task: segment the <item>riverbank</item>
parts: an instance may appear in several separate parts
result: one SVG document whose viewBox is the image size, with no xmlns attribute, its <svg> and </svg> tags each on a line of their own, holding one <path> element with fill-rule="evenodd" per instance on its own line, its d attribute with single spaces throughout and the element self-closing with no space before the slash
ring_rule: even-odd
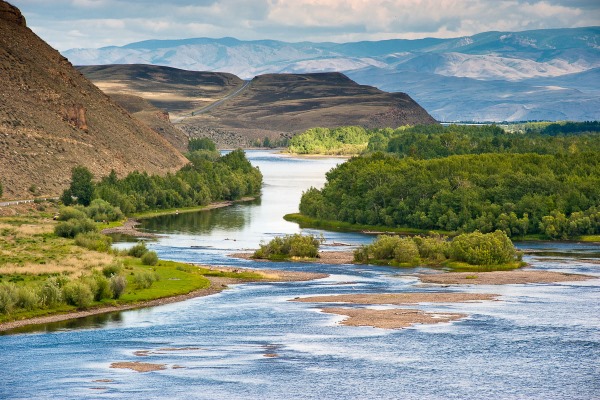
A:
<svg viewBox="0 0 600 400">
<path fill-rule="evenodd" d="M 198 266 L 198 268 L 209 271 L 202 274 L 210 281 L 210 286 L 205 288 L 195 290 L 185 294 L 171 296 L 133 303 L 113 306 L 106 306 L 85 310 L 81 310 L 60 314 L 56 314 L 0 323 L 0 332 L 10 331 L 10 330 L 27 326 L 45 324 L 81 318 L 114 312 L 151 307 L 179 302 L 198 297 L 206 296 L 218 293 L 226 289 L 228 285 L 245 283 L 268 282 L 280 282 L 303 281 L 324 278 L 328 276 L 327 274 L 287 271 L 240 269 L 221 267 Z M 259 279 L 243 278 L 237 278 L 233 276 L 210 276 L 216 274 L 229 273 L 237 274 L 250 273 L 261 275 Z"/>
<path fill-rule="evenodd" d="M 436 274 L 420 274 L 416 276 L 424 283 L 428 283 L 448 285 L 462 285 L 466 284 L 473 285 L 493 285 L 516 284 L 539 283 L 549 283 L 570 282 L 583 281 L 593 279 L 598 279 L 598 277 L 587 275 L 562 273 L 560 272 L 529 270 L 524 270 L 502 271 L 480 272 L 451 272 Z"/>
</svg>

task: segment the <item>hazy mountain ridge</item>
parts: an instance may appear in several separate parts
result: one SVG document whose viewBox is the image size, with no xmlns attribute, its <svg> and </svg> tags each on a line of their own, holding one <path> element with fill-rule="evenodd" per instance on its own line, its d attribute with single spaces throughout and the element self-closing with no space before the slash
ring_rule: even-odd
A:
<svg viewBox="0 0 600 400">
<path fill-rule="evenodd" d="M 246 79 L 265 73 L 304 73 L 338 71 L 343 72 L 359 83 L 372 85 L 384 90 L 406 92 L 423 105 L 438 119 L 445 120 L 583 119 L 600 119 L 600 110 L 596 96 L 600 89 L 600 81 L 589 78 L 589 72 L 600 67 L 600 27 L 539 30 L 520 32 L 486 32 L 471 36 L 451 39 L 388 40 L 347 43 L 288 43 L 274 40 L 244 41 L 231 38 L 214 39 L 152 40 L 122 46 L 97 49 L 72 49 L 64 53 L 75 65 L 148 63 L 185 69 L 229 72 Z M 581 86 L 577 74 L 582 74 L 587 83 Z M 516 81 L 523 85 L 510 85 Z M 470 96 L 465 100 L 464 91 Z"/>
</svg>

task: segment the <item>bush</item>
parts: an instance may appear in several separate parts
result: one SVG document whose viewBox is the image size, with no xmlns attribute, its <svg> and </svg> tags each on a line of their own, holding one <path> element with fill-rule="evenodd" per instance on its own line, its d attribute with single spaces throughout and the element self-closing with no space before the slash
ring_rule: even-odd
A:
<svg viewBox="0 0 600 400">
<path fill-rule="evenodd" d="M 50 277 L 45 281 L 40 290 L 40 304 L 47 307 L 52 307 L 57 305 L 63 302 L 63 294 L 61 288 L 62 285 L 60 280 L 55 277 Z"/>
<path fill-rule="evenodd" d="M 441 262 L 445 260 L 449 257 L 449 249 L 450 243 L 447 237 L 437 234 L 433 234 L 428 237 L 418 236 L 412 237 L 417 246 L 421 258 L 437 262 Z"/>
<path fill-rule="evenodd" d="M 113 293 L 110 286 L 110 281 L 103 275 L 99 273 L 95 273 L 86 280 L 93 294 L 95 301 L 100 301 L 106 298 L 113 298 Z"/>
<path fill-rule="evenodd" d="M 85 233 L 80 233 L 75 236 L 75 244 L 93 251 L 106 252 L 110 249 L 112 243 L 112 239 L 108 236 L 95 232 L 87 232 Z"/>
<path fill-rule="evenodd" d="M 127 254 L 132 257 L 141 258 L 144 254 L 148 252 L 145 242 L 141 241 L 128 250 Z"/>
<path fill-rule="evenodd" d="M 151 287 L 154 282 L 158 280 L 158 274 L 148 271 L 141 271 L 134 274 L 134 282 L 139 289 L 146 289 Z"/>
<path fill-rule="evenodd" d="M 372 257 L 377 260 L 389 260 L 394 258 L 395 254 L 395 249 L 401 242 L 401 238 L 397 236 L 389 235 L 380 235 L 369 247 L 369 252 Z"/>
<path fill-rule="evenodd" d="M 64 207 L 61 207 L 59 210 L 58 221 L 67 221 L 73 219 L 81 220 L 87 218 L 86 212 L 79 206 L 75 207 L 68 206 Z"/>
<path fill-rule="evenodd" d="M 518 259 L 518 254 L 512 242 L 504 232 L 498 230 L 492 233 L 484 234 L 478 231 L 467 234 L 462 234 L 453 239 L 450 245 L 450 254 L 452 259 L 474 265 L 494 265 L 510 263 Z"/>
<path fill-rule="evenodd" d="M 92 291 L 88 285 L 81 281 L 71 281 L 64 286 L 63 291 L 63 295 L 67 304 L 73 305 L 79 308 L 88 308 L 92 304 L 94 297 Z"/>
<path fill-rule="evenodd" d="M 189 140 L 188 145 L 188 150 L 191 152 L 198 150 L 204 150 L 215 151 L 216 149 L 216 144 L 209 138 L 203 137 L 205 138 L 193 138 Z"/>
<path fill-rule="evenodd" d="M 89 206 L 85 208 L 85 212 L 87 216 L 97 222 L 106 221 L 117 221 L 125 218 L 120 208 L 112 205 L 106 201 L 102 199 L 96 199 L 91 202 Z"/>
<path fill-rule="evenodd" d="M 394 260 L 399 263 L 404 263 L 417 264 L 419 261 L 419 252 L 418 248 L 416 244 L 412 238 L 400 238 L 394 249 Z"/>
<path fill-rule="evenodd" d="M 122 269 L 123 268 L 121 264 L 117 264 L 115 263 L 104 267 L 102 270 L 103 275 L 108 278 L 110 278 L 113 276 L 118 275 L 121 273 Z"/>
<path fill-rule="evenodd" d="M 88 232 L 93 232 L 97 231 L 97 227 L 93 221 L 87 218 L 82 219 L 71 219 L 67 221 L 61 222 L 55 226 L 54 231 L 57 236 L 68 238 L 74 238 L 78 234 Z"/>
<path fill-rule="evenodd" d="M 9 283 L 0 283 L 0 314 L 9 314 L 13 311 L 17 304 L 18 300 L 18 294 L 16 285 Z"/>
<path fill-rule="evenodd" d="M 113 298 L 116 299 L 120 298 L 122 294 L 123 294 L 125 290 L 127 285 L 127 281 L 125 277 L 121 275 L 113 275 L 110 279 L 110 288 L 113 294 Z"/>
<path fill-rule="evenodd" d="M 153 266 L 157 264 L 158 262 L 158 257 L 156 252 L 153 251 L 149 251 L 142 255 L 141 260 L 142 264 L 144 265 Z"/>
<path fill-rule="evenodd" d="M 38 295 L 32 288 L 24 287 L 19 287 L 17 290 L 17 302 L 16 306 L 22 309 L 29 310 L 37 308 L 40 304 L 40 299 Z"/>
<path fill-rule="evenodd" d="M 294 235 L 286 235 L 283 237 L 276 237 L 266 244 L 261 244 L 259 249 L 254 253 L 253 257 L 257 258 L 290 257 L 309 257 L 313 258 L 318 257 L 318 252 L 320 244 L 324 242 L 324 239 L 321 235 L 321 238 L 310 235 L 292 234 Z"/>
</svg>

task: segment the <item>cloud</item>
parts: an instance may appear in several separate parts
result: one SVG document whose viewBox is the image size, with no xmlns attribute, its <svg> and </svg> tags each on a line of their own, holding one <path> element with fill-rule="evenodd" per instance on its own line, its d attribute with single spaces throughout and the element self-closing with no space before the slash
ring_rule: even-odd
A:
<svg viewBox="0 0 600 400">
<path fill-rule="evenodd" d="M 289 41 L 336 41 L 373 40 L 395 38 L 452 37 L 464 36 L 492 30 L 508 31 L 597 25 L 600 20 L 600 2 L 595 0 L 328 0 L 62 0 L 12 0 L 22 10 L 32 28 L 52 45 L 62 50 L 74 47 L 99 47 L 109 45 L 121 45 L 146 39 L 176 39 L 202 36 L 213 37 L 231 36 L 246 40 L 257 39 L 273 39 Z"/>
</svg>

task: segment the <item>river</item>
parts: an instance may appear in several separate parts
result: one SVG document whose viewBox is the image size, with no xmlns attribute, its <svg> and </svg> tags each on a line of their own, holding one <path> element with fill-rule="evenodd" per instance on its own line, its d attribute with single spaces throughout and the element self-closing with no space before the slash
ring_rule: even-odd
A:
<svg viewBox="0 0 600 400">
<path fill-rule="evenodd" d="M 600 393 L 600 279 L 575 283 L 453 287 L 434 287 L 422 285 L 410 274 L 424 269 L 397 269 L 382 267 L 257 262 L 232 259 L 226 255 L 254 247 L 278 234 L 301 232 L 297 225 L 283 220 L 282 215 L 296 211 L 301 191 L 324 184 L 324 173 L 342 160 L 325 158 L 295 159 L 267 151 L 248 151 L 249 159 L 262 170 L 265 182 L 261 199 L 250 203 L 200 213 L 165 216 L 146 221 L 142 228 L 163 235 L 149 245 L 161 258 L 217 265 L 327 272 L 328 278 L 307 282 L 245 284 L 233 286 L 219 294 L 168 305 L 98 317 L 92 319 L 46 326 L 29 333 L 0 336 L 0 360 L 2 364 L 0 395 L 1 399 L 66 398 L 224 399 L 593 399 Z M 316 304 L 289 302 L 293 297 L 321 294 L 396 292 L 405 291 L 461 291 L 500 294 L 500 301 L 419 305 L 419 309 L 469 314 L 467 318 L 456 322 L 391 330 L 337 325 L 342 317 L 321 313 Z M 600 245 L 564 243 L 526 243 L 519 246 L 548 251 L 524 258 L 536 269 L 600 275 Z M 131 361 L 166 364 L 167 370 L 145 373 L 109 368 L 112 362 Z M 373 239 L 365 234 L 307 231 L 325 235 L 326 242 L 367 243 Z M 135 355 L 146 350 L 146 356 Z"/>
</svg>

